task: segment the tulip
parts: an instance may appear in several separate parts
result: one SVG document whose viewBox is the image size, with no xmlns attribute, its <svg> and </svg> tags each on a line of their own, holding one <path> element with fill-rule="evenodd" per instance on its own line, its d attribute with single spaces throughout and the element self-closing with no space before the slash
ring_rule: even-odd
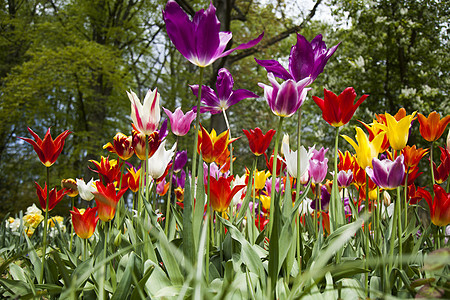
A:
<svg viewBox="0 0 450 300">
<path fill-rule="evenodd" d="M 318 201 L 320 201 L 320 210 L 323 211 L 328 211 L 329 202 L 330 202 L 331 195 L 328 191 L 326 186 L 322 185 L 321 188 L 321 194 L 320 199 L 314 200 L 310 203 L 310 207 L 314 210 L 318 210 L 319 208 Z"/>
<path fill-rule="evenodd" d="M 58 191 L 54 188 L 50 190 L 49 195 L 48 207 L 48 211 L 51 211 L 62 199 L 68 192 L 68 190 L 64 189 Z M 46 211 L 47 203 L 47 185 L 46 182 L 43 190 L 40 185 L 36 182 L 35 183 L 36 187 L 36 191 L 42 210 Z"/>
<path fill-rule="evenodd" d="M 436 166 L 435 162 L 433 162 L 433 170 L 434 178 L 436 183 L 439 184 L 443 183 L 449 176 L 450 172 L 450 153 L 445 149 L 441 147 L 439 147 L 441 152 L 440 161 L 441 162 L 439 166 Z"/>
<path fill-rule="evenodd" d="M 437 226 L 447 226 L 450 222 L 450 193 L 446 193 L 444 189 L 438 185 L 433 185 L 434 194 L 434 198 L 432 198 L 429 192 L 425 190 L 418 191 L 428 204 L 430 209 L 431 222 Z"/>
<path fill-rule="evenodd" d="M 265 187 L 266 181 L 270 176 L 270 172 L 268 171 L 261 171 L 255 170 L 254 175 L 253 173 L 254 178 L 254 182 L 255 190 L 261 190 Z M 249 172 L 247 170 L 247 176 L 249 175 Z M 247 177 L 247 179 L 248 182 L 248 178 Z"/>
<path fill-rule="evenodd" d="M 127 182 L 127 184 L 130 190 L 135 193 L 136 192 L 139 190 L 140 178 L 141 169 L 137 170 L 134 169 L 136 168 L 127 168 L 128 171 L 126 180 Z"/>
<path fill-rule="evenodd" d="M 211 206 L 215 211 L 220 212 L 226 211 L 230 204 L 235 194 L 239 191 L 245 187 L 245 185 L 235 185 L 232 190 L 230 186 L 232 179 L 233 181 L 233 176 L 227 177 L 220 177 L 217 179 L 211 176 L 210 177 L 210 200 Z M 207 194 L 207 188 L 205 185 L 205 191 Z"/>
<path fill-rule="evenodd" d="M 352 170 L 350 170 L 344 171 L 346 170 L 342 170 L 338 172 L 337 179 L 338 185 L 341 187 L 348 187 L 353 181 L 353 174 Z"/>
<path fill-rule="evenodd" d="M 356 132 L 357 132 L 355 137 L 358 144 L 349 137 L 345 135 L 342 135 L 343 138 L 352 145 L 356 152 L 356 160 L 361 168 L 364 169 L 368 166 L 372 167 L 372 159 L 378 156 L 384 136 L 384 134 L 380 134 L 376 136 L 370 143 L 368 138 L 361 128 L 356 127 Z"/>
<path fill-rule="evenodd" d="M 420 132 L 423 138 L 428 141 L 431 142 L 438 140 L 442 135 L 445 130 L 446 126 L 450 123 L 450 114 L 440 120 L 440 114 L 434 111 L 426 117 L 420 113 L 418 113 L 418 120 L 420 124 Z"/>
<path fill-rule="evenodd" d="M 275 130 L 271 129 L 265 134 L 263 134 L 261 130 L 258 126 L 257 128 L 248 130 L 243 130 L 243 131 L 247 138 L 249 142 L 250 149 L 254 155 L 259 156 L 266 152 L 268 147 L 269 147 L 271 141 L 276 132 Z"/>
<path fill-rule="evenodd" d="M 297 168 L 298 158 L 297 151 L 291 151 L 288 144 L 284 143 L 282 145 L 283 152 L 285 157 L 285 161 L 288 172 L 290 176 L 294 178 L 298 178 L 304 176 L 304 174 L 308 172 L 309 166 L 309 162 L 312 156 L 312 151 L 307 152 L 305 148 L 301 145 L 300 156 L 300 166 L 301 168 L 299 173 Z"/>
<path fill-rule="evenodd" d="M 147 140 L 148 153 L 148 157 L 152 156 L 161 144 L 162 137 L 160 135 L 158 131 L 155 131 L 148 136 L 148 137 L 139 131 L 133 130 L 132 133 L 133 143 L 132 141 L 134 151 L 137 157 L 141 160 L 145 160 L 146 150 L 145 151 L 146 144 Z"/>
<path fill-rule="evenodd" d="M 311 157 L 309 161 L 309 167 L 308 171 L 313 183 L 318 183 L 322 182 L 325 178 L 327 174 L 328 168 L 328 160 L 329 159 L 325 158 L 325 153 L 329 150 L 322 147 L 319 151 L 313 148 L 310 149 L 311 154 L 312 153 Z"/>
<path fill-rule="evenodd" d="M 289 60 L 289 72 L 277 61 L 273 60 L 259 60 L 255 59 L 258 64 L 266 68 L 267 72 L 272 72 L 275 76 L 285 80 L 291 79 L 297 82 L 302 80 L 307 77 L 311 77 L 311 82 L 315 80 L 320 73 L 322 73 L 325 66 L 330 57 L 334 54 L 339 44 L 327 49 L 325 44 L 322 40 L 322 35 L 318 35 L 309 43 L 304 36 L 297 34 L 297 43 L 291 49 Z"/>
<path fill-rule="evenodd" d="M 269 72 L 268 78 L 272 85 L 271 87 L 262 83 L 257 84 L 264 89 L 264 96 L 270 108 L 274 114 L 283 117 L 288 117 L 293 115 L 298 110 L 305 100 L 307 92 L 310 88 L 305 88 L 310 82 L 311 78 L 307 77 L 298 82 L 291 79 L 286 80 L 280 85 L 276 80 L 273 74 Z"/>
<path fill-rule="evenodd" d="M 70 197 L 76 197 L 79 193 L 77 185 L 77 183 L 74 179 L 70 178 L 68 179 L 63 179 L 61 182 L 61 187 L 66 189 L 68 193 L 66 194 Z"/>
<path fill-rule="evenodd" d="M 96 185 L 93 178 L 91 178 L 91 180 L 87 183 L 82 179 L 76 179 L 77 187 L 81 198 L 86 201 L 90 201 L 95 198 L 93 192 L 97 192 Z"/>
<path fill-rule="evenodd" d="M 189 132 L 192 121 L 196 118 L 196 113 L 192 110 L 188 112 L 185 114 L 183 113 L 180 107 L 179 107 L 173 112 L 175 113 L 170 112 L 168 109 L 164 108 L 163 109 L 169 118 L 172 132 L 177 136 L 183 136 L 187 134 Z"/>
<path fill-rule="evenodd" d="M 324 99 L 314 96 L 312 97 L 314 101 L 319 107 L 322 111 L 322 116 L 324 120 L 334 127 L 339 127 L 348 123 L 353 116 L 355 112 L 358 107 L 369 95 L 364 95 L 360 97 L 358 101 L 354 105 L 354 101 L 356 97 L 356 93 L 353 87 L 348 87 L 338 96 L 332 92 L 324 89 Z"/>
<path fill-rule="evenodd" d="M 105 149 L 110 152 L 113 153 L 117 154 L 122 160 L 127 160 L 133 156 L 134 150 L 132 144 L 132 136 L 127 136 L 119 132 L 114 136 L 113 143 L 109 142 L 103 146 L 103 149 Z"/>
<path fill-rule="evenodd" d="M 202 154 L 202 157 L 205 162 L 210 163 L 214 162 L 225 150 L 228 146 L 233 140 L 229 140 L 228 135 L 229 137 L 229 130 L 222 132 L 218 137 L 216 132 L 213 128 L 210 135 L 200 124 L 201 130 L 200 132 L 199 130 L 197 151 Z"/>
<path fill-rule="evenodd" d="M 284 162 L 280 156 L 277 156 L 276 171 L 276 176 L 279 176 L 282 170 L 284 170 L 286 166 L 285 162 Z M 272 154 L 269 159 L 266 153 L 264 153 L 266 163 L 267 169 L 268 167 L 269 172 L 272 172 L 273 170 L 274 152 L 272 152 Z"/>
<path fill-rule="evenodd" d="M 410 127 L 416 113 L 417 112 L 413 112 L 413 114 L 406 116 L 398 121 L 392 116 L 388 113 L 385 114 L 386 118 L 386 122 L 387 124 L 385 128 L 388 139 L 391 147 L 395 150 L 401 150 L 405 147 L 408 140 Z"/>
<path fill-rule="evenodd" d="M 349 151 L 345 151 L 345 153 L 343 153 L 339 150 L 338 149 L 339 161 L 338 166 L 338 170 L 345 170 L 343 171 L 352 170 L 353 168 L 354 162 L 355 160 L 353 156 Z"/>
<path fill-rule="evenodd" d="M 209 112 L 212 114 L 220 113 L 224 110 L 246 98 L 258 98 L 259 96 L 250 91 L 243 89 L 233 90 L 234 81 L 230 73 L 227 69 L 223 68 L 219 70 L 216 83 L 217 94 L 214 90 L 207 86 L 202 86 L 201 103 L 200 113 Z M 199 86 L 197 85 L 192 85 L 191 88 L 193 93 L 197 98 Z M 195 112 L 197 109 L 195 106 L 194 108 Z"/>
<path fill-rule="evenodd" d="M 96 184 L 97 191 L 93 192 L 98 208 L 98 216 L 102 221 L 107 222 L 113 219 L 114 217 L 117 205 L 120 199 L 126 191 L 127 187 L 123 188 L 116 193 L 115 187 L 113 183 L 108 183 L 105 187 L 102 182 L 98 181 Z"/>
<path fill-rule="evenodd" d="M 176 146 L 176 142 L 170 150 L 165 150 L 166 139 L 160 145 L 156 152 L 149 158 L 148 163 L 148 174 L 154 179 L 158 179 L 165 173 L 168 166 L 174 154 Z"/>
<path fill-rule="evenodd" d="M 184 151 L 177 152 L 174 159 L 174 173 L 178 173 L 178 172 L 182 171 L 187 162 L 187 152 L 186 150 L 182 150 Z"/>
<path fill-rule="evenodd" d="M 127 92 L 129 98 L 131 103 L 131 118 L 136 129 L 145 135 L 149 135 L 155 131 L 158 127 L 160 120 L 160 109 L 159 102 L 160 96 L 156 88 L 154 91 L 148 90 L 148 91 L 144 99 L 143 105 L 137 96 L 133 91 Z"/>
<path fill-rule="evenodd" d="M 405 167 L 408 169 L 416 167 L 421 159 L 428 153 L 428 149 L 418 148 L 416 148 L 416 145 L 411 146 L 407 146 L 403 148 L 401 153 L 404 155 L 404 159 Z"/>
<path fill-rule="evenodd" d="M 159 196 L 164 196 L 167 192 L 168 191 L 170 182 L 166 182 L 165 178 L 159 182 L 156 186 L 156 191 Z"/>
<path fill-rule="evenodd" d="M 163 12 L 163 18 L 166 25 L 167 34 L 179 52 L 188 60 L 195 65 L 201 67 L 205 67 L 211 64 L 218 59 L 226 56 L 238 49 L 246 49 L 255 46 L 263 38 L 263 33 L 256 39 L 232 49 L 225 51 L 226 47 L 233 35 L 229 32 L 220 32 L 220 23 L 216 16 L 216 10 L 211 1 L 209 8 L 205 12 L 203 9 L 197 12 L 191 22 L 187 15 L 174 0 L 169 0 Z"/>
<path fill-rule="evenodd" d="M 96 214 L 98 209 L 98 207 L 91 208 L 87 208 L 83 213 L 79 211 L 75 206 L 74 211 L 70 211 L 71 214 L 73 227 L 75 232 L 80 238 L 84 239 L 88 239 L 92 236 L 94 232 L 99 218 Z"/>
<path fill-rule="evenodd" d="M 405 175 L 404 156 L 400 155 L 393 161 L 386 159 L 380 161 L 377 158 L 373 158 L 373 169 L 366 167 L 366 172 L 370 179 L 380 188 L 390 190 L 402 185 Z"/>
<path fill-rule="evenodd" d="M 99 174 L 100 179 L 106 184 L 109 183 L 120 180 L 120 171 L 122 164 L 122 163 L 118 164 L 116 159 L 110 161 L 108 156 L 106 158 L 102 156 L 101 158 L 101 162 L 99 162 L 94 160 L 90 160 L 95 166 L 98 170 L 91 170 Z"/>
<path fill-rule="evenodd" d="M 35 152 L 37 153 L 40 160 L 46 167 L 49 167 L 55 163 L 58 157 L 62 151 L 65 141 L 66 137 L 71 133 L 68 129 L 62 133 L 53 141 L 50 131 L 49 127 L 42 141 L 39 136 L 28 127 L 28 130 L 35 140 L 27 138 L 19 137 L 21 139 L 29 143 L 33 146 Z"/>
</svg>

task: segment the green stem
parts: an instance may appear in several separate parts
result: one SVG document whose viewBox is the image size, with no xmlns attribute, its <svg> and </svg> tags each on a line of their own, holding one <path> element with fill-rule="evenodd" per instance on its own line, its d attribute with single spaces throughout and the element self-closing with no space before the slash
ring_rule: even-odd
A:
<svg viewBox="0 0 450 300">
<path fill-rule="evenodd" d="M 369 266 L 368 262 L 369 260 L 369 250 L 370 252 L 369 245 L 369 235 L 370 233 L 369 228 L 369 224 L 370 222 L 368 216 L 367 218 L 364 223 L 365 243 L 365 253 L 366 259 L 365 266 L 367 270 Z M 369 213 L 369 178 L 366 174 L 366 198 L 365 209 L 366 215 L 367 217 Z M 365 276 L 365 291 L 366 297 L 368 297 L 369 291 L 369 273 L 370 272 L 366 271 Z"/>
<path fill-rule="evenodd" d="M 230 175 L 233 175 L 233 148 L 231 143 L 229 144 L 230 158 Z M 232 139 L 231 134 L 231 130 L 226 113 L 226 112 L 225 108 L 222 108 L 224 118 L 229 132 L 229 140 L 231 140 Z"/>
<path fill-rule="evenodd" d="M 337 209 L 339 204 L 338 202 L 339 198 L 335 196 L 338 194 L 337 174 L 338 176 L 338 146 L 340 127 L 336 127 L 335 134 L 335 138 L 334 161 L 334 172 L 332 190 L 331 200 L 330 207 L 331 218 L 332 222 L 330 222 L 330 233 L 331 233 L 335 230 L 341 225 L 338 219 L 338 213 Z"/>
<path fill-rule="evenodd" d="M 274 216 L 273 214 L 277 211 L 274 207 L 275 203 L 275 196 L 276 176 L 277 178 L 276 172 L 278 153 L 279 141 L 281 134 L 283 119 L 283 117 L 279 117 L 279 123 L 278 128 L 276 133 L 276 137 L 275 144 L 273 160 L 272 173 L 272 183 L 271 194 L 270 205 L 269 212 L 270 210 L 268 237 L 271 234 L 273 225 Z"/>
<path fill-rule="evenodd" d="M 406 172 L 405 178 L 404 193 L 404 221 L 405 227 L 406 229 L 408 222 L 407 224 L 408 214 L 408 184 L 409 166 Z"/>
<path fill-rule="evenodd" d="M 398 223 L 398 236 L 399 242 L 398 240 L 399 246 L 399 268 L 401 271 L 403 263 L 402 262 L 402 231 L 401 212 L 401 199 L 400 186 L 398 186 L 397 189 L 397 194 L 396 205 L 397 209 L 396 213 L 398 213 L 398 219 L 397 217 Z M 398 289 L 400 289 L 402 281 L 399 281 L 399 285 Z"/>
<path fill-rule="evenodd" d="M 301 184 L 300 181 L 301 173 L 300 175 L 301 165 L 301 125 L 302 107 L 300 107 L 298 111 L 297 135 L 297 168 L 296 187 L 296 191 L 295 204 L 299 200 L 300 188 Z M 299 270 L 299 273 L 301 273 L 301 239 L 300 218 L 298 211 L 297 210 L 296 223 L 296 228 L 297 236 L 296 234 L 297 250 L 297 258 Z"/>
<path fill-rule="evenodd" d="M 84 249 L 83 254 L 83 261 L 86 261 L 87 259 L 87 239 L 83 239 L 84 246 L 83 249 L 84 247 L 83 251 Z"/>
<path fill-rule="evenodd" d="M 212 221 L 210 225 L 211 212 L 210 193 L 210 165 L 208 162 L 207 177 L 207 191 L 208 189 L 207 198 L 207 213 L 205 221 L 204 226 L 207 226 L 207 230 L 206 228 L 207 234 L 206 247 L 205 260 L 206 258 L 205 265 L 205 270 L 206 276 L 205 276 L 207 284 L 209 284 L 209 254 L 210 240 L 213 240 L 214 237 L 211 238 L 212 228 Z M 203 180 L 203 178 L 202 178 L 198 180 Z"/>
<path fill-rule="evenodd" d="M 197 110 L 195 126 L 194 139 L 193 154 L 192 167 L 191 188 L 191 195 L 194 195 L 195 187 L 195 182 L 197 166 L 197 161 L 196 163 L 197 157 L 198 136 L 199 124 L 200 120 L 201 98 L 202 90 L 202 86 L 204 67 L 200 67 L 199 84 L 198 96 L 197 101 Z"/>
<path fill-rule="evenodd" d="M 173 160 L 173 162 L 171 168 L 169 182 L 169 187 L 167 199 L 166 213 L 165 224 L 165 233 L 167 237 L 168 235 L 169 224 L 170 210 L 171 197 L 172 185 L 172 181 L 174 171 L 175 159 L 177 151 L 178 143 L 178 135 L 176 138 L 175 154 Z"/>
<path fill-rule="evenodd" d="M 256 161 L 254 161 L 253 169 L 253 173 L 252 192 L 252 199 L 253 201 L 252 210 L 249 217 L 253 220 L 248 220 L 250 223 L 250 221 L 253 222 L 254 216 L 256 214 L 254 214 L 256 199 L 256 176 L 257 170 L 256 165 Z M 251 244 L 253 244 L 254 240 L 254 232 L 252 235 Z M 253 226 L 248 225 L 250 226 L 247 227 L 253 231 Z M 259 231 L 259 226 L 258 229 Z"/>
<path fill-rule="evenodd" d="M 46 252 L 47 244 L 47 240 L 48 220 L 49 202 L 50 182 L 50 174 L 49 167 L 46 167 L 47 187 L 46 204 L 44 222 L 43 243 L 43 247 L 42 260 L 40 276 L 40 284 L 43 284 L 44 280 L 44 269 Z"/>
<path fill-rule="evenodd" d="M 432 182 L 431 189 L 432 189 L 432 193 L 434 194 L 433 187 L 435 183 L 434 173 L 433 164 L 433 150 L 434 142 L 435 141 L 431 142 L 430 153 L 430 166 Z"/>
<path fill-rule="evenodd" d="M 73 242 L 74 230 L 73 225 L 72 223 L 71 230 L 70 241 L 69 246 L 69 250 L 71 253 L 72 249 Z M 74 209 L 74 197 L 71 197 L 71 208 L 73 212 Z"/>
</svg>

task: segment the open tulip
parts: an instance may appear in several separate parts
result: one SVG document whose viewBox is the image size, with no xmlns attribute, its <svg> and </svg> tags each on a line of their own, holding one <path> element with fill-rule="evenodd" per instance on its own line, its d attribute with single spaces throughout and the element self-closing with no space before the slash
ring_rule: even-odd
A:
<svg viewBox="0 0 450 300">
<path fill-rule="evenodd" d="M 127 187 L 123 188 L 117 192 L 114 183 L 109 183 L 105 186 L 99 180 L 96 184 L 97 191 L 93 192 L 98 208 L 98 216 L 102 221 L 107 222 L 113 219 L 115 214 L 117 205 L 120 199 L 126 191 Z"/>
<path fill-rule="evenodd" d="M 196 118 L 196 113 L 192 110 L 188 112 L 185 114 L 183 113 L 180 107 L 178 107 L 173 113 L 164 107 L 163 109 L 169 118 L 170 119 L 171 129 L 173 133 L 177 136 L 183 136 L 187 134 L 189 132 L 192 121 Z"/>
<path fill-rule="evenodd" d="M 217 94 L 214 90 L 207 86 L 202 86 L 202 92 L 201 96 L 202 105 L 200 111 L 201 113 L 208 112 L 215 114 L 220 113 L 224 110 L 246 98 L 258 98 L 259 96 L 250 91 L 243 89 L 233 90 L 234 81 L 230 73 L 227 69 L 223 68 L 219 70 L 216 83 Z M 192 85 L 191 88 L 194 95 L 198 96 L 199 85 Z M 195 112 L 197 107 L 194 107 Z"/>
<path fill-rule="evenodd" d="M 431 142 L 435 141 L 441 137 L 446 127 L 450 122 L 450 114 L 441 119 L 439 113 L 433 111 L 426 117 L 420 113 L 418 113 L 418 120 L 420 124 L 420 132 L 423 138 L 428 141 Z"/>
<path fill-rule="evenodd" d="M 200 125 L 201 129 L 199 132 L 198 141 L 198 145 L 197 149 L 199 153 L 201 152 L 203 160 L 208 163 L 214 162 L 225 150 L 231 142 L 236 139 L 229 140 L 229 130 L 223 132 L 217 136 L 216 132 L 213 128 L 210 135 L 203 126 Z"/>
<path fill-rule="evenodd" d="M 49 167 L 55 163 L 58 157 L 62 151 L 65 141 L 66 137 L 71 133 L 68 129 L 62 133 L 54 140 L 52 138 L 50 133 L 50 129 L 49 127 L 42 141 L 39 136 L 28 127 L 28 130 L 35 140 L 29 138 L 19 137 L 21 139 L 31 144 L 32 145 L 40 160 L 46 167 Z"/>
<path fill-rule="evenodd" d="M 62 199 L 68 192 L 68 190 L 64 189 L 58 191 L 54 188 L 50 190 L 49 194 L 48 207 L 48 211 L 51 211 Z M 36 182 L 35 183 L 36 187 L 36 191 L 42 210 L 46 211 L 47 203 L 47 185 L 46 182 L 44 188 L 40 188 L 42 187 Z"/>
<path fill-rule="evenodd" d="M 385 113 L 387 126 L 386 127 L 386 134 L 388 138 L 391 147 L 395 150 L 402 150 L 406 145 L 408 140 L 410 127 L 416 113 L 417 112 L 413 112 L 413 114 L 406 116 L 398 121 L 394 117 L 388 113 Z"/>
<path fill-rule="evenodd" d="M 86 201 L 90 201 L 95 198 L 94 197 L 93 192 L 97 192 L 96 185 L 93 178 L 91 178 L 91 180 L 87 183 L 82 179 L 76 179 L 77 187 L 81 198 Z"/>
<path fill-rule="evenodd" d="M 122 133 L 119 132 L 114 136 L 113 143 L 109 142 L 103 146 L 103 149 L 105 149 L 110 152 L 113 153 L 117 154 L 122 160 L 127 160 L 132 157 L 133 153 L 134 153 L 132 145 L 132 136 L 127 136 Z"/>
<path fill-rule="evenodd" d="M 157 129 L 159 125 L 160 119 L 160 109 L 159 102 L 160 96 L 156 88 L 154 91 L 148 90 L 142 105 L 141 101 L 133 91 L 127 92 L 127 94 L 131 103 L 131 118 L 136 129 L 145 135 L 149 135 Z"/>
<path fill-rule="evenodd" d="M 243 131 L 247 138 L 249 142 L 250 149 L 254 155 L 259 156 L 265 153 L 269 146 L 272 139 L 276 132 L 275 130 L 271 129 L 265 134 L 263 134 L 261 129 L 258 126 L 257 128 L 248 130 L 243 129 Z"/>
<path fill-rule="evenodd" d="M 87 208 L 82 214 L 75 206 L 73 211 L 70 211 L 73 225 L 75 233 L 82 239 L 88 239 L 92 236 L 94 232 L 99 218 L 96 214 L 99 207 Z"/>
<path fill-rule="evenodd" d="M 156 151 L 161 144 L 162 138 L 157 130 L 155 131 L 148 136 L 136 130 L 132 130 L 133 144 L 133 148 L 136 155 L 140 160 L 146 160 L 146 151 L 145 147 L 148 147 L 148 157 L 151 157 Z M 147 145 L 145 144 L 147 140 Z"/>
<path fill-rule="evenodd" d="M 366 167 L 366 172 L 369 177 L 379 188 L 386 189 L 393 189 L 398 187 L 402 185 L 405 176 L 405 172 L 404 159 L 403 155 L 399 155 L 393 162 L 389 159 L 379 160 L 377 158 L 373 158 L 373 169 Z"/>
<path fill-rule="evenodd" d="M 168 165 L 172 159 L 176 146 L 176 142 L 170 150 L 165 150 L 166 139 L 160 145 L 156 152 L 149 158 L 148 163 L 148 174 L 154 179 L 159 179 L 165 172 Z"/>
<path fill-rule="evenodd" d="M 137 170 L 137 172 L 135 168 L 130 168 L 126 169 L 128 170 L 127 176 L 126 178 L 129 189 L 133 192 L 137 192 L 139 190 L 140 178 L 141 169 Z"/>
<path fill-rule="evenodd" d="M 296 45 L 292 46 L 289 58 L 289 72 L 276 60 L 259 60 L 255 59 L 257 63 L 265 68 L 269 72 L 273 73 L 275 76 L 285 80 L 291 79 L 297 82 L 302 80 L 307 77 L 311 77 L 311 82 L 315 80 L 320 73 L 322 73 L 325 66 L 330 57 L 334 54 L 339 44 L 327 49 L 325 43 L 322 39 L 322 35 L 318 35 L 310 42 L 303 36 L 297 33 L 297 41 Z"/>
<path fill-rule="evenodd" d="M 308 77 L 297 82 L 291 79 L 286 80 L 280 85 L 277 81 L 272 73 L 268 73 L 268 78 L 272 85 L 271 87 L 262 83 L 257 84 L 264 89 L 264 96 L 270 108 L 274 114 L 283 117 L 288 117 L 293 115 L 298 110 L 305 100 L 307 92 L 310 88 L 305 88 L 310 82 L 312 78 Z"/>
<path fill-rule="evenodd" d="M 167 34 L 179 52 L 188 60 L 195 65 L 201 67 L 205 67 L 211 64 L 218 59 L 226 56 L 238 49 L 246 49 L 255 46 L 263 38 L 263 33 L 256 39 L 232 49 L 225 51 L 225 49 L 232 36 L 231 32 L 220 32 L 220 23 L 216 16 L 216 10 L 211 1 L 207 10 L 201 10 L 195 13 L 193 20 L 191 21 L 188 16 L 175 1 L 171 0 L 167 2 L 163 15 L 164 21 L 166 25 Z"/>
<path fill-rule="evenodd" d="M 356 132 L 357 132 L 355 137 L 358 144 L 349 137 L 345 135 L 341 135 L 346 141 L 350 143 L 355 150 L 356 154 L 356 160 L 361 168 L 365 169 L 368 166 L 372 167 L 372 159 L 378 156 L 384 138 L 384 134 L 380 134 L 376 136 L 370 143 L 368 138 L 361 128 L 356 127 Z"/>
<path fill-rule="evenodd" d="M 118 164 L 116 159 L 112 159 L 114 160 L 109 160 L 109 157 L 105 157 L 101 156 L 101 162 L 96 161 L 94 160 L 90 160 L 95 166 L 98 170 L 92 170 L 97 173 L 98 173 L 100 178 L 105 184 L 120 180 L 121 169 L 122 163 Z"/>
<path fill-rule="evenodd" d="M 322 111 L 322 116 L 324 120 L 334 127 L 339 127 L 348 123 L 353 116 L 355 112 L 358 107 L 369 95 L 364 95 L 360 97 L 358 101 L 354 105 L 354 101 L 356 97 L 356 93 L 353 87 L 348 87 L 338 96 L 332 92 L 324 89 L 324 99 L 314 96 L 312 97 L 314 101 L 319 107 Z"/>
<path fill-rule="evenodd" d="M 407 145 L 405 148 L 403 148 L 401 153 L 404 155 L 404 160 L 405 166 L 407 169 L 411 169 L 416 167 L 419 163 L 420 160 L 428 153 L 428 149 L 418 148 L 416 148 L 416 145 L 411 146 L 413 147 Z"/>
<path fill-rule="evenodd" d="M 214 210 L 218 212 L 222 212 L 226 210 L 229 206 L 235 194 L 245 187 L 245 185 L 235 185 L 232 190 L 230 186 L 232 179 L 233 181 L 233 176 L 227 177 L 220 177 L 217 179 L 210 175 L 210 200 L 211 206 Z M 207 187 L 205 187 L 205 191 L 207 194 Z"/>
</svg>

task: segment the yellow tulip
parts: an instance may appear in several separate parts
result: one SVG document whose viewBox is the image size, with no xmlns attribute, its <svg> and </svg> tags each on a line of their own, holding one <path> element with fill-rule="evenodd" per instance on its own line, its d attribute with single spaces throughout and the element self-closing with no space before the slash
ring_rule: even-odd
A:
<svg viewBox="0 0 450 300">
<path fill-rule="evenodd" d="M 415 111 L 410 115 L 408 115 L 398 121 L 394 117 L 388 113 L 385 113 L 387 125 L 386 128 L 386 133 L 391 147 L 395 150 L 402 150 L 406 145 L 408 140 L 409 134 L 409 129 L 416 113 Z"/>
<path fill-rule="evenodd" d="M 350 143 L 355 150 L 356 154 L 356 159 L 360 167 L 364 169 L 368 166 L 372 168 L 372 162 L 373 158 L 377 157 L 380 152 L 381 147 L 385 133 L 377 134 L 371 142 L 362 129 L 356 126 L 356 136 L 355 136 L 357 143 L 347 136 L 342 134 L 342 136 L 346 141 Z"/>
<path fill-rule="evenodd" d="M 256 190 L 260 190 L 264 188 L 267 179 L 270 175 L 270 173 L 268 170 L 267 172 L 263 171 L 256 171 L 255 174 L 255 188 Z"/>
</svg>

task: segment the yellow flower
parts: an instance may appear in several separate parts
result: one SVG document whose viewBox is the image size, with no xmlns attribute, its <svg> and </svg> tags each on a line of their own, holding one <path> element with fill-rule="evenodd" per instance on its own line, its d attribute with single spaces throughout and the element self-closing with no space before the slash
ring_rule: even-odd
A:
<svg viewBox="0 0 450 300">
<path fill-rule="evenodd" d="M 63 217 L 59 216 L 54 216 L 56 217 L 51 217 L 48 221 L 48 223 L 49 227 L 53 227 L 57 226 L 55 224 L 56 222 L 59 223 L 59 226 L 62 227 L 64 219 Z"/>
<path fill-rule="evenodd" d="M 387 129 L 386 131 L 388 139 L 392 149 L 397 150 L 402 150 L 406 145 L 408 140 L 409 134 L 409 129 L 416 113 L 415 111 L 410 115 L 408 115 L 398 121 L 392 116 L 388 113 L 385 113 L 387 124 Z"/>
<path fill-rule="evenodd" d="M 268 196 L 261 194 L 260 196 L 260 200 L 264 209 L 267 211 L 270 209 L 270 196 Z"/>
<path fill-rule="evenodd" d="M 255 174 L 255 188 L 256 190 L 260 190 L 264 188 L 267 179 L 270 175 L 270 173 L 268 170 L 267 172 L 263 171 L 256 171 Z"/>
<path fill-rule="evenodd" d="M 368 166 L 372 168 L 372 162 L 373 158 L 377 157 L 380 152 L 381 147 L 385 133 L 378 134 L 373 140 L 369 142 L 369 140 L 367 136 L 361 128 L 356 127 L 356 132 L 357 132 L 355 137 L 358 144 L 349 137 L 345 135 L 341 135 L 346 141 L 350 143 L 355 150 L 356 154 L 356 159 L 360 167 L 364 169 Z"/>
<path fill-rule="evenodd" d="M 45 217 L 41 214 L 33 213 L 32 214 L 28 214 L 24 216 L 23 215 L 24 224 L 27 228 L 28 227 L 36 228 L 44 218 Z"/>
</svg>

